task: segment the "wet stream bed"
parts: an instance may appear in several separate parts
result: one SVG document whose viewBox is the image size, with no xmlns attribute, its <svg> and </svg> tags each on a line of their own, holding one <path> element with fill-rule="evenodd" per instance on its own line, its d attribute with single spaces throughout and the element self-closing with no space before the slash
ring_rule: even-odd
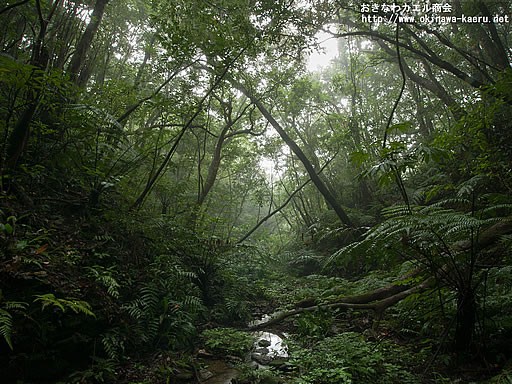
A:
<svg viewBox="0 0 512 384">
<path fill-rule="evenodd" d="M 276 333 L 269 331 L 254 331 L 255 342 L 252 350 L 248 355 L 245 362 L 254 369 L 269 369 L 269 367 L 278 367 L 286 363 L 288 359 L 288 349 L 285 342 L 287 335 L 283 333 Z M 214 359 L 207 362 L 208 367 L 205 371 L 202 382 L 209 384 L 232 384 L 239 374 L 239 371 L 230 363 L 223 360 Z M 266 315 L 261 320 L 257 320 L 250 325 L 258 324 L 267 320 L 270 316 Z"/>
</svg>

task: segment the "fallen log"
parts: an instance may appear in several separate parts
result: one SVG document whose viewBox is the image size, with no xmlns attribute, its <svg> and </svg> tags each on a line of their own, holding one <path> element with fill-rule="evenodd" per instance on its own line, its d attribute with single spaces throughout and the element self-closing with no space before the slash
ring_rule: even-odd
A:
<svg viewBox="0 0 512 384">
<path fill-rule="evenodd" d="M 390 285 L 362 295 L 349 296 L 331 303 L 319 304 L 277 313 L 268 320 L 248 327 L 249 330 L 259 330 L 279 323 L 287 318 L 306 312 L 310 312 L 323 309 L 348 309 L 371 310 L 375 311 L 375 317 L 374 328 L 377 328 L 385 310 L 414 293 L 418 293 L 434 286 L 435 282 L 435 278 L 431 277 L 418 284 L 413 286 L 407 285 Z"/>
<path fill-rule="evenodd" d="M 290 317 L 301 313 L 314 311 L 324 309 L 348 309 L 373 310 L 375 314 L 375 320 L 373 326 L 375 331 L 386 309 L 394 305 L 412 294 L 424 291 L 435 286 L 436 281 L 445 281 L 450 280 L 450 275 L 457 271 L 457 267 L 451 266 L 445 264 L 436 268 L 430 272 L 431 276 L 427 278 L 420 283 L 415 285 L 398 283 L 409 278 L 420 276 L 423 271 L 421 268 L 417 269 L 398 279 L 398 282 L 372 291 L 364 294 L 345 297 L 330 303 L 318 304 L 313 300 L 310 301 L 311 305 L 297 308 L 288 311 L 278 312 L 268 320 L 248 327 L 249 330 L 257 330 L 274 325 Z M 482 231 L 477 242 L 477 247 L 481 250 L 495 243 L 500 236 L 512 233 L 512 219 L 508 216 L 506 219 Z M 466 251 L 471 248 L 472 242 L 468 240 L 464 240 L 453 244 L 452 247 L 455 253 Z M 307 304 L 306 300 L 302 304 Z M 454 280 L 456 281 L 457 275 Z"/>
</svg>

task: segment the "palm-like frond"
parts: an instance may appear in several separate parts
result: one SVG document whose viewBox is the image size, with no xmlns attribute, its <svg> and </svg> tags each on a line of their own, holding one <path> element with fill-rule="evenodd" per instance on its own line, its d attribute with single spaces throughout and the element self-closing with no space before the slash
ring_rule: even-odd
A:
<svg viewBox="0 0 512 384">
<path fill-rule="evenodd" d="M 512 208 L 512 204 L 502 203 L 469 212 L 465 212 L 449 207 L 466 205 L 469 201 L 464 198 L 458 197 L 454 199 L 447 199 L 428 206 L 395 206 L 384 209 L 382 214 L 387 218 L 384 222 L 370 229 L 362 241 L 354 243 L 342 248 L 330 256 L 326 264 L 332 264 L 344 258 L 349 259 L 356 257 L 362 257 L 366 254 L 385 259 L 391 253 L 396 252 L 397 247 L 413 249 L 415 253 L 411 258 L 426 257 L 433 259 L 448 256 L 452 257 L 462 251 L 452 246 L 459 241 L 475 241 L 481 232 L 495 224 L 503 221 L 512 219 L 508 216 Z M 444 261 L 438 260 L 437 265 L 442 265 Z"/>
</svg>

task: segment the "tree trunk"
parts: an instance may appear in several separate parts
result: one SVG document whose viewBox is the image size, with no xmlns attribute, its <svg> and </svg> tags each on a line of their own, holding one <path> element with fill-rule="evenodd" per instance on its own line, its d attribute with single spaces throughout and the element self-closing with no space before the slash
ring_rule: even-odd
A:
<svg viewBox="0 0 512 384">
<path fill-rule="evenodd" d="M 71 58 L 68 70 L 71 80 L 80 86 L 85 85 L 88 79 L 88 76 L 79 77 L 80 73 L 84 66 L 85 61 L 95 35 L 98 30 L 103 17 L 105 8 L 109 0 L 97 0 L 94 7 L 89 24 L 87 26 L 85 31 L 77 45 L 75 52 Z"/>
<path fill-rule="evenodd" d="M 349 227 L 353 227 L 352 222 L 341 206 L 323 182 L 307 157 L 302 150 L 297 144 L 286 132 L 283 128 L 274 118 L 258 98 L 257 98 L 246 88 L 240 83 L 231 78 L 230 80 L 242 93 L 246 95 L 278 133 L 287 145 L 303 164 L 308 174 L 318 190 L 336 213 L 341 222 Z"/>
<path fill-rule="evenodd" d="M 13 129 L 8 141 L 6 153 L 5 162 L 2 166 L 2 178 L 4 175 L 4 167 L 8 172 L 15 170 L 22 155 L 28 143 L 30 135 L 30 126 L 38 108 L 42 91 L 41 89 L 35 90 L 28 92 L 26 103 L 26 107 Z M 39 32 L 32 48 L 30 64 L 38 68 L 33 72 L 33 76 L 30 81 L 36 84 L 43 79 L 49 59 L 48 51 L 44 43 L 48 25 L 60 1 L 55 1 L 49 13 L 46 17 L 42 14 L 42 10 L 40 1 L 36 1 L 36 7 L 38 12 L 39 24 Z"/>
<path fill-rule="evenodd" d="M 222 156 L 222 150 L 224 143 L 226 135 L 231 125 L 227 123 L 222 130 L 217 140 L 216 145 L 214 151 L 212 160 L 208 169 L 208 172 L 205 183 L 202 189 L 199 194 L 197 203 L 199 207 L 204 203 L 216 180 L 218 172 L 220 167 Z"/>
<path fill-rule="evenodd" d="M 13 171 L 17 168 L 18 162 L 26 147 L 30 136 L 30 125 L 37 109 L 39 97 L 36 97 L 33 101 L 32 99 L 17 122 L 9 138 L 6 154 L 5 168 L 9 171 Z"/>
<path fill-rule="evenodd" d="M 474 330 L 476 322 L 476 312 L 477 308 L 475 296 L 472 287 L 468 287 L 459 292 L 458 291 L 457 303 L 456 326 L 454 342 L 456 350 L 461 352 L 468 351 L 471 346 L 473 340 Z"/>
</svg>

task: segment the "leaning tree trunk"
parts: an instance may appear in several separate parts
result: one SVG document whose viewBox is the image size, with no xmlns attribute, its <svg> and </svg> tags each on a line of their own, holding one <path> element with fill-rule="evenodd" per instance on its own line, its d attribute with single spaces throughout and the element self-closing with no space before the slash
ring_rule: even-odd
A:
<svg viewBox="0 0 512 384">
<path fill-rule="evenodd" d="M 353 227 L 353 223 L 339 203 L 322 180 L 319 174 L 303 151 L 291 137 L 287 133 L 281 125 L 276 121 L 272 115 L 259 99 L 243 85 L 232 78 L 228 80 L 245 95 L 246 95 L 278 133 L 283 140 L 295 155 L 297 156 L 304 166 L 308 174 L 315 186 L 322 195 L 326 201 L 333 209 L 342 223 L 349 227 Z"/>
</svg>

